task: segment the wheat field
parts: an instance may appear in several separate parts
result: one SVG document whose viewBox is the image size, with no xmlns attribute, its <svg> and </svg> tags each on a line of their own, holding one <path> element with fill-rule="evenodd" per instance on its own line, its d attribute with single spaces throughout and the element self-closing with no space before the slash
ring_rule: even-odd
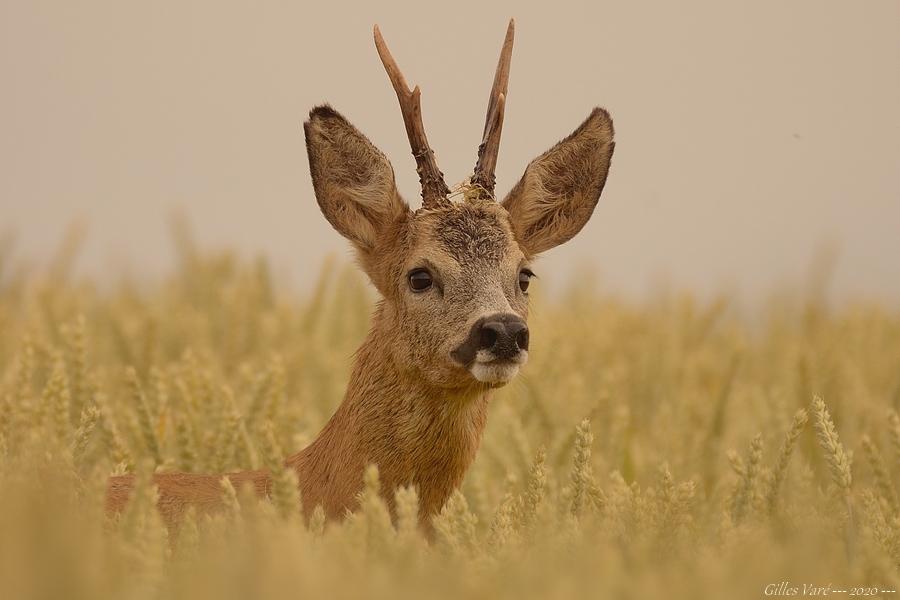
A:
<svg viewBox="0 0 900 600">
<path fill-rule="evenodd" d="M 895 484 L 900 467 L 900 314 L 896 307 L 854 304 L 830 310 L 819 298 L 783 296 L 747 317 L 736 313 L 728 297 L 707 301 L 673 293 L 642 303 L 624 301 L 585 281 L 550 299 L 536 289 L 532 314 L 533 352 L 525 373 L 495 396 L 481 449 L 461 488 L 435 521 L 436 538 L 428 543 L 416 529 L 416 490 L 397 489 L 398 518 L 393 524 L 380 498 L 377 469 L 367 471 L 360 511 L 341 523 L 302 522 L 290 475 L 280 472 L 270 500 L 261 501 L 223 484 L 224 512 L 209 516 L 189 514 L 178 536 L 169 537 L 154 509 L 153 470 L 216 472 L 276 465 L 312 439 L 341 400 L 354 350 L 366 333 L 374 296 L 354 269 L 334 260 L 322 266 L 314 289 L 305 295 L 283 290 L 262 261 L 244 261 L 227 252 L 208 253 L 182 242 L 178 270 L 159 282 L 123 279 L 110 287 L 75 278 L 66 252 L 46 270 L 0 260 L 0 595 L 5 599 L 423 598 L 757 598 L 788 595 L 871 595 L 894 598 L 900 582 L 900 502 Z M 136 472 L 141 483 L 125 513 L 113 520 L 102 511 L 105 479 L 121 472 Z"/>
</svg>

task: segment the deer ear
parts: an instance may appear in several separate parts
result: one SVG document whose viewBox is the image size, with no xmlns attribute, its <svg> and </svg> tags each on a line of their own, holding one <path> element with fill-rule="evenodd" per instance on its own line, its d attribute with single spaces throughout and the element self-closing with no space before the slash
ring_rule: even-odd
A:
<svg viewBox="0 0 900 600">
<path fill-rule="evenodd" d="M 304 127 L 312 181 L 317 201 L 324 216 L 337 231 L 352 242 L 360 251 L 367 253 L 374 249 L 380 232 L 397 219 L 409 212 L 409 208 L 400 197 L 395 184 L 393 169 L 387 158 L 361 133 L 342 116 L 328 105 L 313 108 Z"/>
<path fill-rule="evenodd" d="M 527 255 L 534 255 L 568 241 L 580 231 L 590 218 L 605 184 L 614 148 L 614 128 L 609 114 L 601 108 L 595 108 L 585 122 L 569 136 L 530 163 L 521 179 L 501 203 L 509 213 L 512 226 L 520 246 Z"/>
</svg>

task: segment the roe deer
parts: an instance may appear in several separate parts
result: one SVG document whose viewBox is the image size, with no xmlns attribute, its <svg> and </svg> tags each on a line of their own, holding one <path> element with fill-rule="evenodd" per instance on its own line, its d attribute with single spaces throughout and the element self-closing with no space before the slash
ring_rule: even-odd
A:
<svg viewBox="0 0 900 600">
<path fill-rule="evenodd" d="M 533 160 L 502 203 L 494 199 L 495 169 L 504 115 L 515 23 L 510 21 L 492 88 L 475 170 L 461 199 L 452 198 L 424 132 L 418 87 L 410 90 L 376 26 L 374 30 L 376 48 L 397 95 L 422 188 L 422 207 L 412 211 L 397 191 L 391 162 L 361 133 L 329 105 L 314 107 L 304 127 L 313 186 L 320 209 L 331 225 L 354 245 L 361 266 L 381 295 L 370 332 L 358 350 L 344 400 L 317 438 L 306 448 L 285 461 L 297 474 L 306 518 L 320 504 L 329 519 L 339 518 L 355 508 L 367 463 L 379 466 L 384 499 L 393 513 L 394 489 L 405 484 L 418 488 L 422 525 L 425 529 L 463 478 L 479 447 L 491 391 L 512 380 L 527 360 L 530 339 L 527 324 L 530 265 L 537 255 L 572 238 L 588 222 L 604 186 L 614 148 L 612 120 L 606 111 L 597 107 L 573 133 Z M 191 503 L 203 511 L 219 504 L 221 475 L 157 474 L 161 513 L 170 526 Z M 123 507 L 134 483 L 131 476 L 111 478 L 107 507 L 114 513 Z M 226 474 L 237 485 L 250 483 L 261 496 L 268 492 L 269 476 L 265 470 Z"/>
</svg>

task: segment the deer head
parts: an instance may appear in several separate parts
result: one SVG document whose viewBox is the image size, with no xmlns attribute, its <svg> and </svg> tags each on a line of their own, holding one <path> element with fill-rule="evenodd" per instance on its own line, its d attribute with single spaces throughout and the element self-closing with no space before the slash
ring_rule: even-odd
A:
<svg viewBox="0 0 900 600">
<path fill-rule="evenodd" d="M 318 204 L 328 222 L 354 245 L 362 267 L 383 297 L 375 327 L 383 330 L 382 352 L 410 375 L 441 389 L 499 387 L 512 379 L 528 359 L 528 294 L 532 263 L 539 254 L 574 237 L 588 222 L 604 186 L 614 148 L 612 119 L 605 110 L 598 108 L 570 135 L 531 162 L 517 184 L 500 203 L 494 196 L 494 176 L 507 94 L 514 28 L 510 21 L 489 100 L 484 132 L 474 172 L 459 199 L 453 199 L 423 129 L 420 88 L 410 89 L 376 26 L 375 45 L 396 93 L 420 179 L 423 203 L 414 211 L 399 195 L 390 161 L 352 124 L 328 105 L 314 108 L 304 126 L 312 179 Z"/>
</svg>

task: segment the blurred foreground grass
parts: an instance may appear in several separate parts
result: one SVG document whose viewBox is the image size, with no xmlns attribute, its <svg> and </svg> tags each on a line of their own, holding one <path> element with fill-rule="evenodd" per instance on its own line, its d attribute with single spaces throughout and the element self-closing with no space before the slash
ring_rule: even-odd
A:
<svg viewBox="0 0 900 600">
<path fill-rule="evenodd" d="M 126 283 L 101 293 L 90 282 L 70 281 L 64 260 L 44 276 L 25 270 L 0 272 L 0 591 L 3 598 L 227 598 L 458 597 L 760 598 L 782 581 L 840 589 L 895 590 L 900 583 L 900 504 L 894 482 L 900 473 L 900 311 L 871 305 L 828 311 L 816 302 L 784 301 L 768 305 L 752 328 L 735 317 L 726 300 L 703 303 L 682 295 L 642 305 L 624 303 L 583 286 L 555 300 L 533 299 L 533 353 L 524 375 L 496 395 L 480 453 L 459 495 L 453 497 L 437 523 L 437 540 L 429 546 L 415 530 L 415 495 L 401 490 L 400 519 L 394 527 L 377 497 L 375 473 L 370 473 L 362 511 L 342 524 L 303 523 L 290 508 L 290 493 L 260 504 L 231 489 L 224 514 L 188 521 L 176 541 L 169 540 L 153 509 L 153 490 L 145 485 L 120 520 L 108 521 L 102 511 L 105 479 L 112 472 L 174 469 L 217 472 L 267 465 L 309 443 L 341 400 L 353 351 L 366 333 L 372 297 L 354 270 L 327 264 L 309 296 L 295 297 L 274 286 L 266 266 L 188 250 L 177 272 L 160 284 Z"/>
</svg>

